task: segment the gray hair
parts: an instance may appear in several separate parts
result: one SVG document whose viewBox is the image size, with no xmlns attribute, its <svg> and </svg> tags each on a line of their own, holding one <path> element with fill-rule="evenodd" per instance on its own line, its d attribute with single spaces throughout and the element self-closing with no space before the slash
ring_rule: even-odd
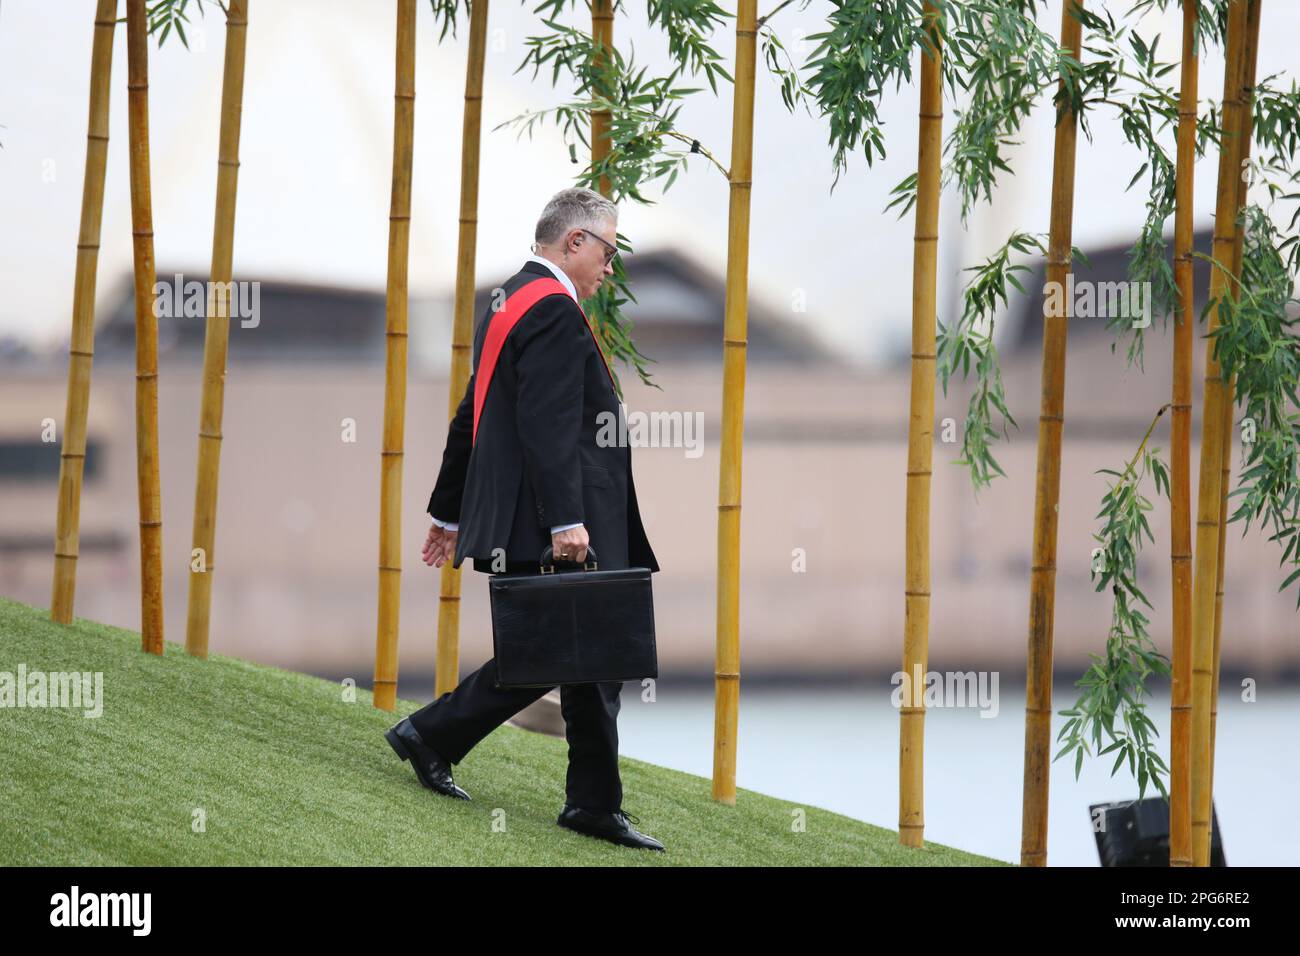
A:
<svg viewBox="0 0 1300 956">
<path fill-rule="evenodd" d="M 560 240 L 570 230 L 576 228 L 595 229 L 605 220 L 617 223 L 618 212 L 616 204 L 594 190 L 583 187 L 572 187 L 561 190 L 549 200 L 536 225 L 535 240 L 537 244 L 548 245 Z"/>
</svg>

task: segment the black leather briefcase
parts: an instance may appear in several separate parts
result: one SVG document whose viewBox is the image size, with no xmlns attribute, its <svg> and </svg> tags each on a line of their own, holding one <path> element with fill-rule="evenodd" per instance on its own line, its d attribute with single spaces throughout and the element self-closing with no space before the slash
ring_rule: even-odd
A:
<svg viewBox="0 0 1300 956">
<path fill-rule="evenodd" d="M 502 688 L 551 687 L 564 684 L 635 680 L 658 677 L 650 569 L 641 567 L 599 571 L 594 550 L 588 546 L 588 560 L 583 570 L 556 572 L 551 560 L 552 548 L 547 546 L 539 561 L 540 574 L 497 574 L 488 578 L 497 680 Z"/>
</svg>

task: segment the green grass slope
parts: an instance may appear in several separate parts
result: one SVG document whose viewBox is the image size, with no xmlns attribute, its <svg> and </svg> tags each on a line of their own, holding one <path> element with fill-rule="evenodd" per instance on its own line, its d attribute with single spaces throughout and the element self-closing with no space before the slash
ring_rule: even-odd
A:
<svg viewBox="0 0 1300 956">
<path fill-rule="evenodd" d="M 626 808 L 669 849 L 666 854 L 623 848 L 561 829 L 554 823 L 563 799 L 567 746 L 562 740 L 501 726 L 455 768 L 456 779 L 474 797 L 471 802 L 448 799 L 420 787 L 410 766 L 397 760 L 381 733 L 398 718 L 373 708 L 369 691 L 358 688 L 349 704 L 340 686 L 320 679 L 217 655 L 204 662 L 187 656 L 182 646 L 168 642 L 163 658 L 141 653 L 139 634 L 79 618 L 70 628 L 51 623 L 48 612 L 0 597 L 0 672 L 103 672 L 103 715 L 93 719 L 72 708 L 0 708 L 0 864 L 7 865 L 818 865 L 998 865 L 996 861 L 931 844 L 918 851 L 899 847 L 896 833 L 814 807 L 806 807 L 806 830 L 793 831 L 795 804 L 742 789 L 733 808 L 711 800 L 709 780 L 624 757 L 621 762 Z M 419 705 L 399 700 L 399 715 Z"/>
</svg>

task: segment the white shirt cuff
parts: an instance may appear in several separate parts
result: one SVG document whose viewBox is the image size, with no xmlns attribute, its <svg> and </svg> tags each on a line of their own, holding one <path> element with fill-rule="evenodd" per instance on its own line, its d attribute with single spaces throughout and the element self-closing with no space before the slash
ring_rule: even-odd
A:
<svg viewBox="0 0 1300 956">
<path fill-rule="evenodd" d="M 458 531 L 458 522 L 444 522 L 431 515 L 431 522 L 450 531 Z"/>
<path fill-rule="evenodd" d="M 581 527 L 583 523 L 581 522 L 576 523 L 554 526 L 551 529 L 551 533 L 554 534 L 574 528 Z"/>
</svg>

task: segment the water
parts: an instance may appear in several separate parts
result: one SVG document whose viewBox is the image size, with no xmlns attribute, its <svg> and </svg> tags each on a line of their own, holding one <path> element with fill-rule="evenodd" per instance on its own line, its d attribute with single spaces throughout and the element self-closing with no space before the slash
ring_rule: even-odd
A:
<svg viewBox="0 0 1300 956">
<path fill-rule="evenodd" d="M 738 732 L 737 785 L 800 804 L 819 806 L 893 830 L 897 829 L 899 716 L 884 693 L 864 687 L 861 691 L 742 687 Z M 1001 688 L 997 716 L 981 717 L 978 709 L 929 709 L 926 716 L 925 815 L 927 840 L 1010 862 L 1019 862 L 1024 734 L 1024 688 Z M 1300 865 L 1300 831 L 1292 814 L 1300 784 L 1300 689 L 1262 690 L 1256 703 L 1238 701 L 1236 686 L 1223 685 L 1219 712 L 1214 797 L 1227 863 L 1233 865 Z M 675 690 L 660 683 L 655 703 L 642 702 L 637 684 L 626 684 L 619 724 L 621 754 L 707 777 L 712 775 L 713 698 L 711 690 Z M 1055 866 L 1099 866 L 1088 805 L 1137 798 L 1138 789 L 1126 766 L 1110 777 L 1114 754 L 1086 759 L 1078 782 L 1074 777 L 1072 756 L 1053 764 L 1050 786 L 1048 863 Z M 1147 711 L 1159 730 L 1158 748 L 1168 763 L 1169 697 L 1154 696 Z M 1074 701 L 1074 689 L 1058 687 L 1054 707 L 1061 710 Z M 1065 718 L 1053 718 L 1053 742 Z M 629 793 L 625 804 L 635 812 L 635 793 Z"/>
</svg>

